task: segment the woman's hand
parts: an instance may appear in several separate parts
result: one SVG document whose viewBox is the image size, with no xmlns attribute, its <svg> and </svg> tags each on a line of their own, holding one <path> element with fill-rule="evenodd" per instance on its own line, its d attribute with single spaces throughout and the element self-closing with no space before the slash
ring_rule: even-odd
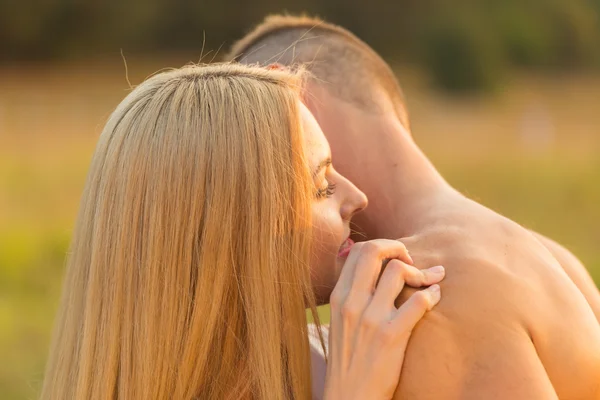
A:
<svg viewBox="0 0 600 400">
<path fill-rule="evenodd" d="M 329 349 L 324 398 L 328 400 L 371 399 L 391 399 L 398 383 L 408 340 L 414 326 L 440 299 L 440 288 L 435 284 L 442 280 L 445 274 L 443 267 L 435 267 L 425 270 L 420 270 L 410 265 L 412 261 L 404 245 L 399 241 L 381 239 L 354 244 L 331 296 L 331 322 L 329 336 Z M 394 301 L 405 284 L 415 287 L 434 285 L 415 293 L 399 308 L 394 307 Z M 389 260 L 378 282 L 383 262 Z"/>
</svg>

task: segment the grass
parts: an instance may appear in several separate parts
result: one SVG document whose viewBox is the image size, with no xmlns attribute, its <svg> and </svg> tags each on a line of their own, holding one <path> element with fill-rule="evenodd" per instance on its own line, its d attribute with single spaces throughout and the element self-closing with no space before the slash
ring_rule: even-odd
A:
<svg viewBox="0 0 600 400">
<path fill-rule="evenodd" d="M 0 355 L 0 399 L 35 398 L 41 382 L 51 328 L 59 296 L 65 255 L 88 165 L 98 135 L 108 115 L 129 90 L 120 59 L 108 61 L 1 69 L 0 78 L 0 185 Z M 597 100 L 600 96 L 600 79 L 585 77 L 556 78 L 523 76 L 510 83 L 497 96 L 482 98 L 449 98 L 432 91 L 419 73 L 403 68 L 398 71 L 409 101 L 415 139 L 452 184 L 468 195 L 528 227 L 554 238 L 573 250 L 585 262 L 596 282 L 600 282 L 600 115 L 597 111 Z M 132 83 L 138 83 L 147 75 L 165 65 L 183 65 L 185 57 L 170 59 L 129 59 Z"/>
</svg>

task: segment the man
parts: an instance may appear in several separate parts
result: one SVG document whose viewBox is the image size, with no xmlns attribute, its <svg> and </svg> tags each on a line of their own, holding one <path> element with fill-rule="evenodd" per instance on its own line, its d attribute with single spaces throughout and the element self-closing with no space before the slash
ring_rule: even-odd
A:
<svg viewBox="0 0 600 400">
<path fill-rule="evenodd" d="M 241 62 L 267 64 L 276 62 L 286 65 L 306 64 L 313 75 L 307 84 L 305 101 L 318 120 L 330 143 L 336 168 L 368 195 L 370 206 L 354 219 L 368 238 L 402 238 L 419 268 L 444 264 L 448 274 L 443 285 L 444 299 L 416 328 L 411 339 L 396 395 L 396 399 L 600 399 L 600 294 L 586 270 L 574 256 L 559 245 L 464 197 L 448 185 L 413 141 L 401 90 L 389 66 L 368 46 L 345 29 L 312 18 L 273 16 L 233 46 L 231 57 Z M 408 291 L 399 297 L 399 304 L 409 295 Z"/>
</svg>

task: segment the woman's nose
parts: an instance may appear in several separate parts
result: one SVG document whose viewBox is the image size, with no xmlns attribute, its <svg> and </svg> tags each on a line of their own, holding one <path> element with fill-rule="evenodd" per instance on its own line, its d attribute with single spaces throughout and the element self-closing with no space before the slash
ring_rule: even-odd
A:
<svg viewBox="0 0 600 400">
<path fill-rule="evenodd" d="M 354 214 L 363 210 L 368 206 L 368 199 L 365 193 L 363 192 L 358 189 L 356 189 L 358 193 L 357 194 L 357 203 L 356 208 L 353 214 Z"/>
<path fill-rule="evenodd" d="M 347 201 L 342 206 L 341 210 L 341 214 L 344 220 L 349 220 L 357 213 L 361 211 L 366 208 L 368 204 L 368 200 L 366 195 L 352 184 L 350 182 L 349 189 L 349 195 L 346 197 Z"/>
</svg>

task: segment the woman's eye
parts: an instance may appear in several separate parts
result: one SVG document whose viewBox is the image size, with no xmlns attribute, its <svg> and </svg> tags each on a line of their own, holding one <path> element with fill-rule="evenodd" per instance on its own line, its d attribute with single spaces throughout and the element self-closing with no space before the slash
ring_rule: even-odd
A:
<svg viewBox="0 0 600 400">
<path fill-rule="evenodd" d="M 330 183 L 324 188 L 318 190 L 317 193 L 317 197 L 319 198 L 323 198 L 332 196 L 335 193 L 336 185 L 335 183 Z"/>
</svg>

